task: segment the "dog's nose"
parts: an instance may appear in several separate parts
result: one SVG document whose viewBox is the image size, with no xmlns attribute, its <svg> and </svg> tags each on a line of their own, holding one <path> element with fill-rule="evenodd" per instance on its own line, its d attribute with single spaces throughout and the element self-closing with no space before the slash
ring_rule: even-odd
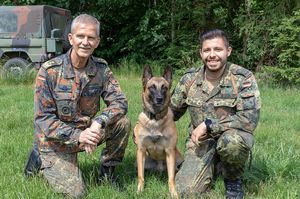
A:
<svg viewBox="0 0 300 199">
<path fill-rule="evenodd" d="M 158 97 L 156 98 L 157 104 L 163 104 L 163 97 Z"/>
</svg>

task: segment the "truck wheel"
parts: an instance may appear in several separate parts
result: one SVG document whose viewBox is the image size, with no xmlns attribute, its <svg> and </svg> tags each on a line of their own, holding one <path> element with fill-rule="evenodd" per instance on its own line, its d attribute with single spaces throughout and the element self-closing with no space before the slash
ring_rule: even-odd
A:
<svg viewBox="0 0 300 199">
<path fill-rule="evenodd" d="M 30 62 L 22 58 L 16 57 L 18 58 L 12 58 L 10 59 L 4 64 L 3 68 L 5 76 L 15 78 L 21 77 L 29 68 L 31 64 L 30 63 Z"/>
</svg>

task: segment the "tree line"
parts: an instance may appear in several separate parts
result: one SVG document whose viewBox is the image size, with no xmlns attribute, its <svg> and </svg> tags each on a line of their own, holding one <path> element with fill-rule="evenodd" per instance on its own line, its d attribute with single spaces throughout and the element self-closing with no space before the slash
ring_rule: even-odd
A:
<svg viewBox="0 0 300 199">
<path fill-rule="evenodd" d="M 92 1 L 86 0 L 75 1 L 69 0 L 2 0 L 2 5 L 52 5 L 71 10 L 73 16 L 83 13 L 88 13 L 98 18 L 101 22 L 101 47 L 97 50 L 96 54 L 106 59 L 111 63 L 117 64 L 124 58 L 132 60 L 138 63 L 143 63 L 147 60 L 156 61 L 162 65 L 170 65 L 182 71 L 198 63 L 199 59 L 198 51 L 199 45 L 198 37 L 200 32 L 213 28 L 223 29 L 229 35 L 231 44 L 234 50 L 230 60 L 253 71 L 262 71 L 275 82 L 287 84 L 300 84 L 300 2 L 296 0 L 275 0 L 271 1 L 261 0 L 213 0 L 209 1 L 199 0 L 96 0 Z"/>
</svg>

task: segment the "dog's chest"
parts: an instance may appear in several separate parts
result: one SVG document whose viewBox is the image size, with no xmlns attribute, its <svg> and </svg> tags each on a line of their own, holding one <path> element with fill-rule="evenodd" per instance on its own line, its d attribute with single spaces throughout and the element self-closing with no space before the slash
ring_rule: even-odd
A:
<svg viewBox="0 0 300 199">
<path fill-rule="evenodd" d="M 152 132 L 152 134 L 145 135 L 143 139 L 143 145 L 148 153 L 149 156 L 155 159 L 165 159 L 165 149 L 167 148 L 168 144 L 168 138 L 159 132 Z"/>
<path fill-rule="evenodd" d="M 166 141 L 167 138 L 164 135 L 160 134 L 152 134 L 154 135 L 149 134 L 151 135 L 146 135 L 143 140 L 143 142 L 147 145 L 163 145 Z"/>
</svg>

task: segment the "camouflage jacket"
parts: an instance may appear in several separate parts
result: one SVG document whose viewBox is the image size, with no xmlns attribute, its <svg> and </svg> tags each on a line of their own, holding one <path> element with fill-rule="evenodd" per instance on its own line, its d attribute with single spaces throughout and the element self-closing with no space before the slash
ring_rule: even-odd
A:
<svg viewBox="0 0 300 199">
<path fill-rule="evenodd" d="M 216 86 L 210 93 L 204 83 L 204 75 L 205 67 L 201 67 L 198 69 L 192 69 L 185 74 L 180 80 L 173 92 L 171 100 L 171 107 L 176 121 L 186 112 L 187 108 L 191 117 L 191 131 L 206 119 L 210 119 L 212 121 L 211 128 L 211 136 L 218 136 L 223 132 L 230 129 L 235 129 L 244 131 L 252 134 L 256 127 L 259 119 L 259 111 L 261 107 L 261 102 L 258 87 L 254 75 L 249 70 L 234 64 L 228 62 L 223 75 L 218 86 Z"/>
<path fill-rule="evenodd" d="M 84 73 L 80 76 L 76 75 L 74 70 L 70 62 L 70 51 L 65 54 L 44 63 L 38 72 L 36 80 L 34 101 L 35 113 L 34 117 L 35 131 L 35 136 L 39 144 L 40 151 L 46 151 L 75 152 L 79 151 L 78 144 L 79 134 L 90 125 L 93 118 L 105 127 L 117 121 L 127 113 L 128 106 L 126 97 L 122 92 L 119 83 L 114 77 L 112 72 L 109 68 L 104 60 L 94 57 L 90 57 Z M 107 106 L 99 114 L 100 106 L 100 96 Z"/>
</svg>

